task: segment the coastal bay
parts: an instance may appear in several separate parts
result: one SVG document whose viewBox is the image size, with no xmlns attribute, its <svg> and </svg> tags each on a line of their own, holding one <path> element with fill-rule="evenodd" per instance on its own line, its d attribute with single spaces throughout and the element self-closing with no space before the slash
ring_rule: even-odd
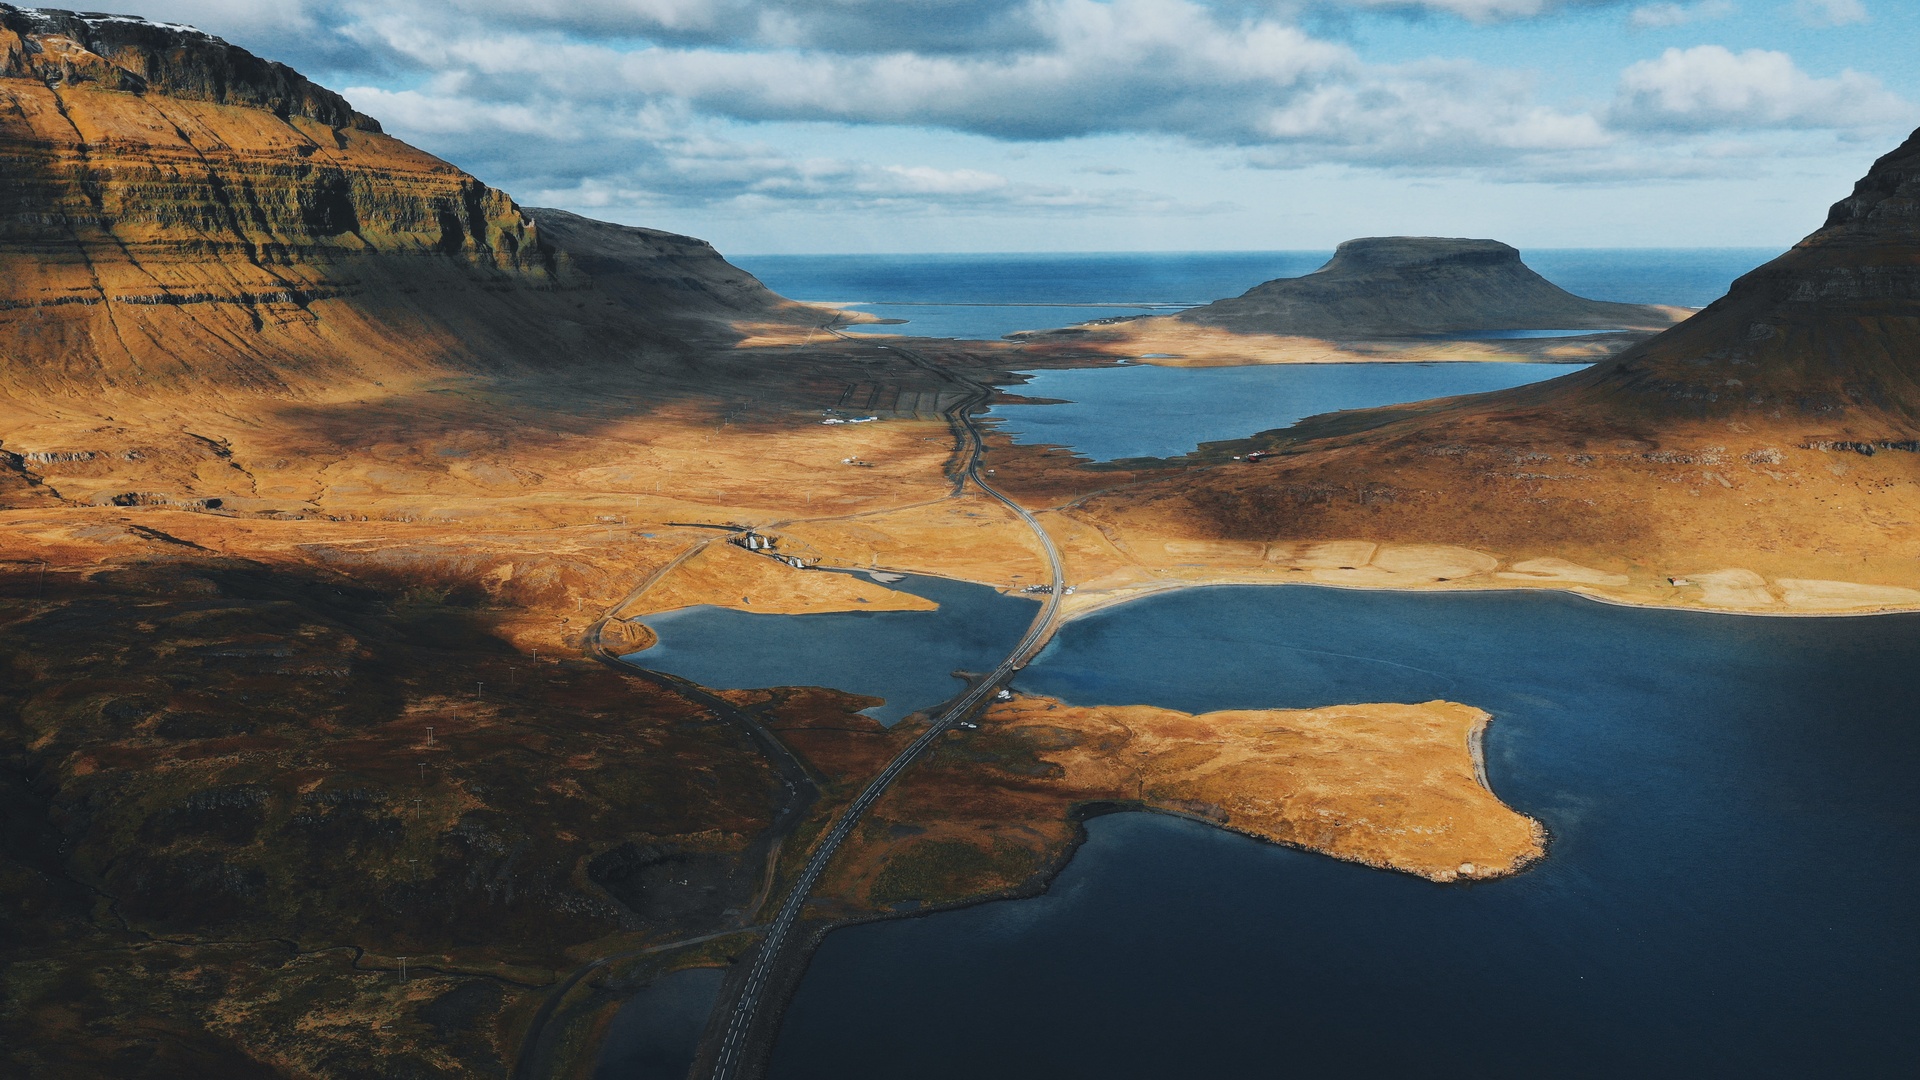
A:
<svg viewBox="0 0 1920 1080">
<path fill-rule="evenodd" d="M 1239 838 L 1200 823 L 1129 813 L 1088 822 L 1088 839 L 1044 896 L 835 931 L 824 943 L 790 1010 L 771 1076 L 866 1076 L 1062 1075 L 1159 1076 L 1184 1067 L 1223 1074 L 1265 1067 L 1283 1037 L 1291 1067 L 1323 1076 L 1353 1068 L 1465 1076 L 1612 1075 L 1642 1070 L 1788 1077 L 1828 1068 L 1867 1075 L 1901 1067 L 1920 1050 L 1900 1017 L 1917 1003 L 1905 971 L 1920 959 L 1920 943 L 1905 912 L 1920 831 L 1904 787 L 1920 753 L 1904 704 L 1920 691 L 1917 618 L 1768 620 L 1614 607 L 1559 594 L 1416 595 L 1307 588 L 1195 590 L 1149 599 L 1070 624 L 1017 685 L 1085 705 L 1147 702 L 1188 711 L 1453 696 L 1491 711 L 1486 768 L 1501 798 L 1546 824 L 1550 855 L 1518 876 L 1438 891 L 1431 884 Z"/>
</svg>

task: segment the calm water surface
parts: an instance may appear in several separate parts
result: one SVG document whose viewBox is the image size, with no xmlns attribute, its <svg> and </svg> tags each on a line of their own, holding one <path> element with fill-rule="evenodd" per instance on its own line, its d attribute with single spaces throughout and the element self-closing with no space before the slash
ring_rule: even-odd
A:
<svg viewBox="0 0 1920 1080">
<path fill-rule="evenodd" d="M 728 256 L 776 291 L 798 300 L 852 304 L 884 318 L 907 318 L 906 325 L 867 328 L 873 332 L 991 340 L 1015 331 L 1069 325 L 1107 316 L 1166 312 L 1238 295 L 1267 280 L 1309 274 L 1331 257 L 1331 250 L 1265 252 Z M 1736 277 L 1778 255 L 1781 249 L 1524 249 L 1522 258 L 1539 273 L 1576 294 L 1602 300 L 1699 307 L 1719 297 Z"/>
<path fill-rule="evenodd" d="M 694 1060 L 699 1037 L 719 995 L 726 972 L 719 968 L 681 970 L 656 979 L 628 997 L 616 1014 L 604 1038 L 592 1080 L 685 1080 Z"/>
<path fill-rule="evenodd" d="M 887 587 L 935 600 L 940 609 L 930 612 L 873 611 L 776 616 L 702 605 L 645 617 L 643 621 L 660 635 L 657 645 L 625 658 L 641 666 L 678 675 L 715 690 L 781 686 L 824 686 L 885 699 L 884 704 L 864 710 L 888 725 L 918 709 L 937 704 L 964 688 L 951 674 L 957 669 L 982 673 L 998 665 L 1035 616 L 1036 600 L 1004 595 L 986 586 L 931 577 L 909 576 Z"/>
<path fill-rule="evenodd" d="M 1920 1072 L 1920 871 L 1920 722 L 1920 618 L 1768 619 L 1629 609 L 1544 593 L 1412 595 L 1290 587 L 1201 589 L 1151 598 L 1073 623 L 1017 681 L 1022 688 L 1088 704 L 1146 703 L 1192 710 L 1451 698 L 1490 710 L 1489 771 L 1502 798 L 1548 824 L 1554 842 L 1542 865 L 1506 881 L 1444 886 L 1259 843 L 1184 821 L 1130 813 L 1091 822 L 1090 839 L 1045 897 L 839 931 L 827 938 L 786 1018 L 771 1073 L 778 1078 L 1313 1077 L 1880 1077 Z"/>
<path fill-rule="evenodd" d="M 1267 365 L 1209 368 L 1176 368 L 1136 365 L 1034 372 L 1030 381 L 1008 391 L 1027 397 L 1066 399 L 1066 404 L 996 404 L 986 414 L 1017 443 L 1060 445 L 1092 460 L 1181 456 L 1209 441 L 1237 438 L 1291 425 L 1313 414 L 1502 389 L 1570 374 L 1588 365 L 1457 362 L 1435 363 Z"/>
</svg>

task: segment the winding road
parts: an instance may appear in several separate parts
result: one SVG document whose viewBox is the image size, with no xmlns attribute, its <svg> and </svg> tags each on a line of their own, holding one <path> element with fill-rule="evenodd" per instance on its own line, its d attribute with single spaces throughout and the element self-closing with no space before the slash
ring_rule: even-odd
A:
<svg viewBox="0 0 1920 1080">
<path fill-rule="evenodd" d="M 619 961 L 742 933 L 762 932 L 762 939 L 737 998 L 725 1007 L 725 1025 L 710 1074 L 713 1080 L 735 1080 L 753 1066 L 747 1057 L 756 1020 L 764 1015 L 773 975 L 811 893 L 838 850 L 863 816 L 916 759 L 965 719 L 1039 651 L 1055 630 L 1066 578 L 1060 552 L 1035 516 L 982 478 L 984 438 L 972 414 L 993 393 L 990 386 L 946 369 L 913 350 L 894 345 L 875 345 L 944 380 L 967 388 L 969 395 L 942 411 L 956 435 L 956 451 L 965 466 L 952 472 L 953 488 L 949 498 L 963 495 L 969 482 L 1011 510 L 1036 537 L 1047 558 L 1051 585 L 1039 612 L 1019 642 L 999 664 L 940 712 L 923 733 L 897 755 L 844 810 L 818 842 L 771 921 L 761 926 L 741 925 L 692 939 L 641 948 L 586 961 L 550 991 L 530 1024 L 510 1074 L 517 1080 L 529 1080 L 540 1073 L 547 1025 L 565 997 L 589 975 Z M 811 771 L 756 717 L 686 680 L 623 662 L 600 643 L 600 628 L 668 573 L 708 545 L 703 540 L 651 574 L 585 633 L 595 659 L 655 682 L 739 724 L 758 745 L 780 775 L 786 797 L 763 841 L 768 842 L 768 887 L 780 845 L 819 793 Z"/>
<path fill-rule="evenodd" d="M 964 478 L 1014 512 L 1038 539 L 1048 560 L 1051 586 L 1044 603 L 1018 645 L 988 674 L 936 716 L 927 730 L 891 761 L 850 804 L 820 840 L 767 928 L 737 999 L 732 1004 L 710 1076 L 715 1080 L 736 1080 L 749 1065 L 745 1052 L 766 997 L 775 967 L 810 895 L 837 851 L 861 819 L 897 779 L 923 753 L 976 709 L 1038 651 L 1054 630 L 1065 583 L 1064 567 L 1057 547 L 1033 514 L 984 480 L 979 469 L 985 443 L 971 411 L 986 400 L 990 388 L 940 368 L 913 351 L 895 346 L 876 346 L 891 349 L 910 362 L 974 389 L 974 395 L 946 410 L 949 421 L 964 435 L 966 458 Z"/>
</svg>

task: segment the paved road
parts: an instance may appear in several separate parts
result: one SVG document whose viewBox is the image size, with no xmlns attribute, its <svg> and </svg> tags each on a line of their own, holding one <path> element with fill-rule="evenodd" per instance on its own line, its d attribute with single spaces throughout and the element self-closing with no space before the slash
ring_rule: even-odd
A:
<svg viewBox="0 0 1920 1080">
<path fill-rule="evenodd" d="M 966 435 L 968 456 L 964 476 L 991 497 L 1009 507 L 1032 531 L 1045 551 L 1051 576 L 1051 591 L 1023 638 L 998 666 L 936 717 L 927 731 L 902 751 L 856 798 L 830 828 L 805 865 L 765 933 L 737 1001 L 733 1004 L 711 1074 L 712 1080 L 737 1080 L 750 1065 L 743 1058 L 756 1017 L 764 1002 L 770 979 L 788 938 L 814 888 L 836 852 L 863 816 L 909 765 L 992 694 L 1046 642 L 1054 627 L 1064 586 L 1064 568 L 1057 548 L 1033 514 L 983 480 L 979 469 L 984 441 L 970 410 L 985 401 L 989 388 L 938 367 L 911 350 L 890 346 L 909 361 L 975 389 L 975 396 L 948 409 L 949 419 Z"/>
</svg>

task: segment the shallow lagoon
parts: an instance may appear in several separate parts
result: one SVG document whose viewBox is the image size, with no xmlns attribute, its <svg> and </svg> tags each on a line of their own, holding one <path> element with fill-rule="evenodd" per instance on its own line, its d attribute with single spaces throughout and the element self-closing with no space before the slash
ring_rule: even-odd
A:
<svg viewBox="0 0 1920 1080">
<path fill-rule="evenodd" d="M 1065 404 L 999 404 L 985 414 L 1017 443 L 1061 445 L 1093 460 L 1182 456 L 1204 442 L 1240 438 L 1290 425 L 1316 414 L 1509 388 L 1570 374 L 1588 365 L 1478 362 L 1267 365 L 1209 368 L 1175 368 L 1141 365 L 1042 371 L 1010 392 L 1026 397 L 1065 399 Z"/>
<path fill-rule="evenodd" d="M 822 946 L 786 1018 L 771 1071 L 775 1078 L 1348 1075 L 1520 1077 L 1911 1075 L 1920 1064 L 1920 918 L 1914 901 L 1919 852 L 1920 616 L 1783 620 L 1622 608 L 1551 593 L 1399 594 L 1288 587 L 1196 589 L 1147 599 L 1070 624 L 1017 684 L 1082 703 L 1148 703 L 1193 710 L 1450 697 L 1494 712 L 1486 746 L 1494 789 L 1552 830 L 1549 858 L 1506 881 L 1444 886 L 1253 841 L 1189 822 L 1131 813 L 1092 821 L 1089 840 L 1045 897 L 836 931 Z"/>
<path fill-rule="evenodd" d="M 657 645 L 622 658 L 640 666 L 677 675 L 716 690 L 780 686 L 823 686 L 886 699 L 885 703 L 863 711 L 889 725 L 916 710 L 935 705 L 964 689 L 952 671 L 984 672 L 998 665 L 1035 616 L 1036 600 L 1004 595 L 987 586 L 938 578 L 908 575 L 887 587 L 931 599 L 940 605 L 936 612 L 862 611 L 800 615 L 770 615 L 701 605 L 642 618 L 660 636 Z"/>
</svg>

